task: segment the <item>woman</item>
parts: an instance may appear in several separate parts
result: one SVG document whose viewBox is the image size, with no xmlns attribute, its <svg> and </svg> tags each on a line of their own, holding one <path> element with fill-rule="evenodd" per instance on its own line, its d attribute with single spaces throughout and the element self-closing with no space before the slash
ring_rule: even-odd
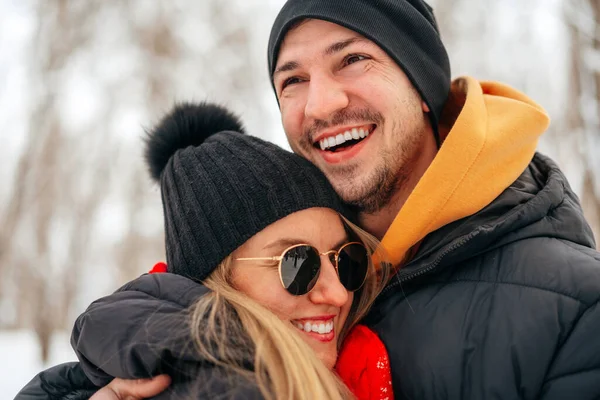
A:
<svg viewBox="0 0 600 400">
<path fill-rule="evenodd" d="M 350 392 L 333 371 L 338 355 L 338 348 L 349 331 L 365 314 L 384 284 L 387 273 L 383 266 L 376 271 L 370 257 L 377 244 L 375 240 L 348 220 L 353 214 L 344 207 L 324 176 L 309 162 L 274 145 L 238 132 L 243 130 L 237 118 L 216 105 L 178 105 L 148 136 L 146 156 L 152 177 L 160 182 L 164 212 L 168 273 L 146 275 L 126 285 L 114 294 L 94 302 L 75 324 L 72 343 L 87 377 L 97 386 L 104 386 L 114 377 L 135 379 L 166 373 L 174 380 L 164 398 L 211 398 L 219 396 L 234 398 L 338 399 L 351 397 Z M 116 380 L 93 397 L 128 395 L 126 383 Z M 351 377 L 352 370 L 341 375 Z"/>
</svg>

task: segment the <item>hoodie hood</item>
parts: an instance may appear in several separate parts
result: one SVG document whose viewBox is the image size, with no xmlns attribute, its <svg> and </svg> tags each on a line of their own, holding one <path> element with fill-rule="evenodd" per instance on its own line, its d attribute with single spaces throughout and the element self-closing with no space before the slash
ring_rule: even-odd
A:
<svg viewBox="0 0 600 400">
<path fill-rule="evenodd" d="M 575 247 L 591 249 L 596 248 L 592 231 L 584 216 L 577 197 L 570 187 L 564 175 L 554 161 L 538 153 L 534 157 L 520 177 L 487 206 L 475 214 L 448 224 L 430 234 L 421 242 L 417 254 L 397 274 L 398 281 L 406 281 L 427 271 L 441 270 L 448 266 L 457 265 L 482 253 L 519 241 L 535 238 L 558 239 Z"/>
<path fill-rule="evenodd" d="M 396 217 L 382 240 L 382 245 L 394 266 L 401 265 L 409 249 L 430 233 L 450 223 L 477 213 L 492 202 L 521 175 L 533 158 L 539 138 L 549 125 L 549 118 L 543 108 L 518 91 L 500 83 L 490 82 L 480 82 L 473 78 L 465 77 L 454 81 L 451 88 L 452 97 L 464 100 L 464 105 L 435 158 Z"/>
</svg>

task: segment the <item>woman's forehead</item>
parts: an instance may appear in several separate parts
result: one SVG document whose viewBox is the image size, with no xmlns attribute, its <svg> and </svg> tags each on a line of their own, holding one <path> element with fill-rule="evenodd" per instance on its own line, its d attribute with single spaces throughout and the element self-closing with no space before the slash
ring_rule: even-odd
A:
<svg viewBox="0 0 600 400">
<path fill-rule="evenodd" d="M 321 249 L 329 250 L 331 246 L 335 246 L 348 237 L 342 220 L 336 211 L 326 208 L 311 208 L 296 212 L 285 217 L 268 226 L 246 242 L 245 247 L 261 250 L 270 247 L 286 247 L 300 243 L 306 243 Z"/>
</svg>

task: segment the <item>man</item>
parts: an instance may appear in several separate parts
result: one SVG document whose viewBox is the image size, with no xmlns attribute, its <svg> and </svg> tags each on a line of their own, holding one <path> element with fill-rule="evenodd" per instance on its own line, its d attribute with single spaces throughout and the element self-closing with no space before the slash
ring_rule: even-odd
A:
<svg viewBox="0 0 600 400">
<path fill-rule="evenodd" d="M 558 167 L 549 159 L 534 152 L 539 136 L 547 129 L 548 117 L 542 108 L 522 94 L 504 85 L 463 78 L 450 83 L 450 65 L 431 9 L 423 0 L 288 0 L 273 25 L 268 50 L 271 77 L 281 111 L 283 126 L 292 149 L 317 165 L 326 174 L 344 200 L 358 207 L 362 227 L 380 238 L 398 270 L 366 321 L 382 340 L 389 352 L 395 399 L 566 399 L 600 398 L 600 254 L 594 250 L 594 239 L 576 198 Z"/>
<path fill-rule="evenodd" d="M 283 126 L 292 149 L 320 167 L 346 202 L 356 205 L 364 228 L 380 238 L 398 272 L 381 295 L 366 322 L 379 335 L 389 352 L 395 399 L 591 399 L 600 398 L 600 255 L 595 251 L 593 237 L 576 198 L 558 167 L 549 159 L 534 152 L 539 137 L 549 125 L 545 111 L 521 93 L 501 84 L 462 78 L 451 83 L 449 63 L 431 8 L 422 0 L 288 0 L 274 23 L 268 48 L 270 73 L 281 111 Z"/>
</svg>

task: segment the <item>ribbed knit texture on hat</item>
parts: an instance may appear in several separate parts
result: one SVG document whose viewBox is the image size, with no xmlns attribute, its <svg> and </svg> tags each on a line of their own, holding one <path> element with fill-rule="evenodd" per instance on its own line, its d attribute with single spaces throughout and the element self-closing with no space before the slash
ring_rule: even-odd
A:
<svg viewBox="0 0 600 400">
<path fill-rule="evenodd" d="M 299 21 L 309 18 L 324 20 L 338 24 L 362 35 L 380 46 L 403 70 L 430 109 L 430 119 L 439 145 L 438 122 L 449 92 L 451 75 L 448 56 L 439 34 L 439 30 L 431 7 L 422 0 L 288 0 L 278 15 L 273 25 L 268 46 L 268 57 L 270 76 L 274 73 L 281 45 L 289 29 Z"/>
<path fill-rule="evenodd" d="M 350 216 L 325 177 L 316 167 L 306 160 L 275 145 L 252 136 L 230 131 L 217 133 L 207 138 L 202 144 L 177 150 L 168 161 L 160 177 L 164 214 L 168 271 L 201 280 L 209 276 L 222 260 L 254 235 L 272 223 L 294 212 L 314 207 L 330 208 Z"/>
</svg>

